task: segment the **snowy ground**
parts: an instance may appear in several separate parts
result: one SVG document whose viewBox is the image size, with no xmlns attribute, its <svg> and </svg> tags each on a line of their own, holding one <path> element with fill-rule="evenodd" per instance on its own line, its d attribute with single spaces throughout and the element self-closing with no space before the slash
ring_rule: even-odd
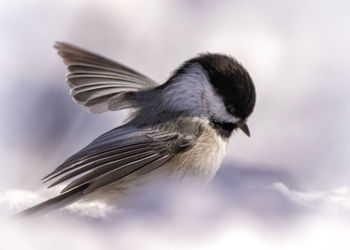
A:
<svg viewBox="0 0 350 250">
<path fill-rule="evenodd" d="M 289 188 L 286 184 L 279 182 L 270 182 L 273 178 L 263 178 L 241 170 L 242 183 L 228 182 L 230 171 L 222 171 L 225 177 L 219 176 L 210 186 L 200 189 L 184 190 L 178 187 L 170 189 L 155 189 L 138 198 L 128 209 L 114 210 L 100 203 L 84 203 L 73 205 L 62 211 L 30 219 L 8 219 L 13 212 L 47 198 L 49 193 L 44 191 L 32 192 L 21 190 L 8 190 L 0 193 L 0 206 L 2 214 L 0 232 L 1 238 L 0 249 L 76 249 L 84 246 L 85 249 L 232 249 L 233 247 L 241 249 L 347 249 L 350 244 L 349 230 L 350 192 L 348 187 L 316 192 L 303 192 Z M 253 184 L 247 185 L 251 180 L 255 180 Z M 264 179 L 259 184 L 259 178 Z"/>
</svg>

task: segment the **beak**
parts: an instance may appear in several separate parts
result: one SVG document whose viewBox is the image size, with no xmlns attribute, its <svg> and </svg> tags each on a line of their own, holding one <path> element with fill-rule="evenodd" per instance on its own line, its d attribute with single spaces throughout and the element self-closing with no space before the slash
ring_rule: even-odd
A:
<svg viewBox="0 0 350 250">
<path fill-rule="evenodd" d="M 246 123 L 246 121 L 240 121 L 242 122 L 238 122 L 237 125 L 249 138 L 250 136 L 250 132 L 248 127 Z"/>
</svg>

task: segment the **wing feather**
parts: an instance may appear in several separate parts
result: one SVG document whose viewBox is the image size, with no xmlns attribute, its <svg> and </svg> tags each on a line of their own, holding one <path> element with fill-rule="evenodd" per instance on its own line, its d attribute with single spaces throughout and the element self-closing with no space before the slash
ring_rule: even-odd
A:
<svg viewBox="0 0 350 250">
<path fill-rule="evenodd" d="M 74 177 L 83 172 L 94 168 L 109 162 L 112 162 L 116 160 L 121 160 L 133 155 L 136 154 L 145 152 L 150 149 L 145 146 L 147 145 L 137 145 L 138 147 L 121 152 L 117 150 L 99 154 L 99 155 L 88 158 L 85 160 L 73 165 L 72 167 L 66 168 L 47 179 L 45 182 L 49 181 L 62 175 L 68 172 L 71 172 L 57 180 L 54 184 L 50 184 L 53 186 L 73 177 Z"/>
<path fill-rule="evenodd" d="M 139 160 L 129 163 L 123 167 L 118 169 L 118 168 L 104 174 L 95 178 L 95 179 L 92 183 L 88 188 L 84 190 L 84 193 L 89 193 L 102 186 L 107 185 L 140 169 L 157 160 L 161 158 L 162 157 L 158 154 L 156 153 Z"/>
<path fill-rule="evenodd" d="M 90 183 L 83 193 L 88 193 L 98 188 L 108 184 L 135 172 L 139 174 L 147 173 L 161 166 L 171 159 L 178 153 L 187 150 L 193 146 L 198 136 L 188 135 L 184 135 L 180 133 L 168 133 L 157 130 L 130 128 L 121 128 L 112 130 L 102 135 L 96 139 L 86 147 L 74 155 L 70 157 L 52 172 L 43 179 L 46 181 L 55 181 L 48 187 L 51 187 L 63 182 L 71 180 L 70 182 L 62 191 L 62 193 L 69 191 L 87 183 Z"/>
<path fill-rule="evenodd" d="M 70 157 L 59 166 L 52 172 L 48 175 L 42 179 L 47 179 L 56 174 L 61 172 L 69 167 L 72 168 L 86 164 L 101 157 L 110 156 L 108 155 L 122 153 L 127 151 L 133 149 L 146 146 L 148 142 L 143 141 L 145 138 L 132 138 L 128 141 L 121 139 L 115 142 L 103 141 L 95 141 L 77 153 Z"/>
<path fill-rule="evenodd" d="M 148 151 L 146 152 L 131 156 L 129 158 L 112 162 L 107 163 L 87 173 L 81 177 L 73 181 L 61 191 L 64 192 L 76 187 L 80 185 L 93 180 L 93 182 L 101 176 L 109 175 L 108 173 L 112 172 L 116 172 L 120 173 L 132 170 L 132 167 L 138 166 L 142 167 L 142 164 L 147 163 L 149 159 L 159 154 Z"/>
<path fill-rule="evenodd" d="M 70 73 L 68 74 L 80 73 L 78 72 L 94 73 L 98 72 L 101 74 L 111 74 L 116 75 L 127 76 L 135 78 L 141 80 L 145 78 L 146 77 L 137 73 L 136 76 L 134 72 L 130 72 L 126 70 L 122 70 L 118 68 L 114 68 L 109 66 L 103 66 L 89 63 L 77 62 L 70 62 L 66 69 L 68 69 Z M 149 85 L 153 85 L 156 83 L 152 80 L 148 79 L 147 82 Z"/>
<path fill-rule="evenodd" d="M 135 107 L 136 104 L 130 98 L 130 93 L 158 86 L 156 82 L 132 69 L 121 64 L 88 51 L 66 43 L 56 42 L 55 47 L 62 58 L 68 69 L 67 80 L 68 84 L 71 89 L 71 94 L 73 98 L 77 103 L 87 107 L 90 112 L 95 113 L 100 113 L 109 110 L 115 110 Z"/>
</svg>

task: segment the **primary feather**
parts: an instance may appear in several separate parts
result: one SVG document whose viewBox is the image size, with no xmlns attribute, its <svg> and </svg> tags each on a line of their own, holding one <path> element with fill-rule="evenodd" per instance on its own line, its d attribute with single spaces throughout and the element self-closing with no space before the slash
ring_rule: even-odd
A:
<svg viewBox="0 0 350 250">
<path fill-rule="evenodd" d="M 70 88 L 72 97 L 77 103 L 87 107 L 90 112 L 95 113 L 101 113 L 110 110 L 116 110 L 135 107 L 135 105 L 130 98 L 129 94 L 141 90 L 145 90 L 159 85 L 149 78 L 121 64 L 93 53 L 69 44 L 61 42 L 56 42 L 55 47 L 66 65 L 69 72 L 67 75 L 67 81 Z"/>
<path fill-rule="evenodd" d="M 123 133 L 123 127 L 118 130 L 113 130 L 98 138 L 86 147 L 68 159 L 47 176 L 44 179 L 48 181 L 54 179 L 58 179 L 49 186 L 51 187 L 78 176 L 80 176 L 74 180 L 61 191 L 64 192 L 76 187 L 87 182 L 93 183 L 89 189 L 90 191 L 98 187 L 109 183 L 125 176 L 152 163 L 153 169 L 163 163 L 162 159 L 169 159 L 182 150 L 193 146 L 193 137 L 186 136 L 180 133 L 168 133 L 163 131 L 146 129 L 141 130 L 134 128 L 134 132 L 130 132 L 130 128 L 126 128 L 128 134 Z"/>
</svg>

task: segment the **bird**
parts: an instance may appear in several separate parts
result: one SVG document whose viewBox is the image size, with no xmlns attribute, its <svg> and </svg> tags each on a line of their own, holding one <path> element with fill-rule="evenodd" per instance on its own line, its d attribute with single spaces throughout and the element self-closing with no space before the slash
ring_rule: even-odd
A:
<svg viewBox="0 0 350 250">
<path fill-rule="evenodd" d="M 73 100 L 86 108 L 93 114 L 128 109 L 132 111 L 128 119 L 121 125 L 101 135 L 79 151 L 71 156 L 41 180 L 45 183 L 51 182 L 48 188 L 68 182 L 59 195 L 18 213 L 22 216 L 36 215 L 67 206 L 80 200 L 101 200 L 109 203 L 116 202 L 126 195 L 142 191 L 145 183 L 165 183 L 172 180 L 207 183 L 214 177 L 223 160 L 229 139 L 235 130 L 241 129 L 248 137 L 251 135 L 246 121 L 253 111 L 256 100 L 256 93 L 254 83 L 247 70 L 233 57 L 225 54 L 208 52 L 199 54 L 181 64 L 162 85 L 150 78 L 122 64 L 71 44 L 57 41 L 54 46 L 67 68 L 68 73 L 66 78 Z"/>
</svg>

